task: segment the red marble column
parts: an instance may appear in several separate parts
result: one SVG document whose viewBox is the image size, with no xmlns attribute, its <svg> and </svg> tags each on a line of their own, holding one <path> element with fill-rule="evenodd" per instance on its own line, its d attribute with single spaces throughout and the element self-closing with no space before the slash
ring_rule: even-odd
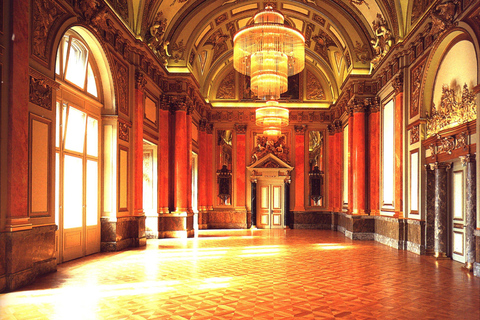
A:
<svg viewBox="0 0 480 320">
<path fill-rule="evenodd" d="M 142 73 L 137 72 L 135 75 L 136 84 L 135 93 L 135 101 L 133 117 L 133 126 L 132 130 L 133 136 L 133 176 L 134 202 L 133 215 L 138 216 L 144 215 L 143 208 L 143 129 L 144 107 L 144 88 L 146 81 Z"/>
<path fill-rule="evenodd" d="M 186 154 L 187 160 L 187 183 L 186 181 L 187 187 L 187 213 L 193 213 L 192 204 L 192 175 L 193 177 L 192 169 L 193 165 L 192 154 L 192 119 L 193 107 L 188 107 L 186 119 L 187 134 L 185 138 L 187 141 L 187 150 Z"/>
<path fill-rule="evenodd" d="M 169 184 L 169 159 L 170 151 L 169 140 L 170 138 L 169 133 L 170 127 L 169 129 L 170 117 L 169 104 L 167 100 L 167 96 L 163 95 L 162 100 L 161 108 L 159 111 L 159 142 L 157 150 L 158 168 L 158 209 L 159 213 L 169 213 L 169 193 L 170 189 Z"/>
<path fill-rule="evenodd" d="M 380 155 L 379 151 L 380 143 L 380 120 L 379 104 L 376 102 L 370 106 L 369 125 L 369 138 L 370 142 L 369 151 L 369 162 L 370 184 L 370 198 L 369 207 L 371 215 L 380 215 L 380 195 L 379 191 L 380 175 Z"/>
<path fill-rule="evenodd" d="M 361 103 L 355 106 L 354 114 L 353 141 L 353 161 L 354 165 L 353 180 L 353 214 L 366 214 L 366 145 L 365 106 Z"/>
<path fill-rule="evenodd" d="M 183 103 L 177 103 L 175 114 L 175 130 L 174 153 L 174 207 L 176 213 L 186 213 L 188 206 L 188 188 L 190 187 L 187 182 L 188 180 L 188 163 L 186 155 L 188 151 L 187 138 L 187 116 L 186 105 Z"/>
<path fill-rule="evenodd" d="M 328 211 L 334 211 L 336 200 L 336 195 L 338 187 L 336 183 L 336 175 L 338 175 L 336 163 L 337 153 L 335 130 L 335 128 L 333 124 L 328 125 L 328 172 Z"/>
<path fill-rule="evenodd" d="M 11 35 L 6 35 L 9 45 L 9 57 L 8 74 L 7 88 L 8 93 L 8 116 L 8 126 L 2 139 L 6 139 L 6 170 L 2 172 L 7 174 L 6 195 L 6 220 L 4 225 L 5 231 L 15 231 L 32 228 L 28 214 L 28 160 L 28 114 L 29 92 L 29 43 L 28 34 L 30 17 L 28 0 L 16 0 L 10 2 L 11 17 L 16 17 L 10 20 L 11 24 Z"/>
<path fill-rule="evenodd" d="M 235 126 L 236 136 L 236 161 L 235 166 L 236 170 L 235 177 L 235 183 L 236 197 L 235 203 L 237 208 L 242 209 L 246 209 L 246 125 L 241 124 Z"/>
<path fill-rule="evenodd" d="M 215 196 L 214 183 L 215 179 L 214 174 L 214 156 L 213 147 L 214 141 L 213 132 L 213 128 L 212 124 L 207 124 L 206 129 L 206 146 L 207 154 L 206 152 L 207 157 L 206 164 L 206 177 L 207 185 L 206 200 L 207 210 L 213 210 L 213 200 Z"/>
<path fill-rule="evenodd" d="M 305 147 L 305 137 L 306 125 L 296 125 L 295 128 L 295 186 L 295 206 L 293 211 L 305 211 Z"/>
<path fill-rule="evenodd" d="M 353 165 L 354 165 L 353 158 L 353 145 L 354 125 L 353 108 L 349 106 L 348 131 L 348 187 L 348 212 L 351 213 L 353 212 L 353 174 L 354 170 Z"/>
<path fill-rule="evenodd" d="M 336 145 L 336 151 L 337 155 L 335 159 L 336 171 L 338 173 L 335 178 L 335 182 L 337 185 L 337 192 L 335 196 L 335 212 L 341 212 L 343 208 L 343 182 L 344 176 L 343 171 L 348 169 L 343 167 L 343 157 L 348 155 L 343 155 L 343 126 L 341 121 L 337 121 L 335 127 L 336 131 L 335 135 Z"/>
<path fill-rule="evenodd" d="M 401 76 L 396 78 L 393 85 L 395 90 L 395 203 L 394 201 L 395 209 L 395 217 L 403 217 L 403 78 Z"/>
<path fill-rule="evenodd" d="M 207 207 L 206 200 L 207 189 L 206 187 L 207 183 L 206 166 L 208 160 L 207 153 L 206 138 L 207 140 L 206 133 L 206 120 L 202 119 L 199 125 L 199 144 L 198 167 L 198 197 L 199 195 L 198 204 L 199 212 L 205 211 Z M 200 224 L 200 218 L 199 221 Z"/>
</svg>

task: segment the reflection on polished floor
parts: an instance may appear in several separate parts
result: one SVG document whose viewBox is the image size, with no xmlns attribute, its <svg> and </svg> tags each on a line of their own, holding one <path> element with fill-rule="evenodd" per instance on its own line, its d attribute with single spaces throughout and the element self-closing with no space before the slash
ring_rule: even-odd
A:
<svg viewBox="0 0 480 320">
<path fill-rule="evenodd" d="M 198 238 L 149 240 L 146 248 L 114 253 L 101 253 L 59 265 L 58 272 L 44 276 L 31 285 L 15 292 L 0 295 L 0 319 L 283 319 L 287 318 L 328 319 L 480 319 L 480 279 L 461 269 L 461 265 L 450 260 L 436 261 L 432 258 L 390 248 L 372 241 L 351 241 L 338 232 L 315 230 L 288 230 L 232 230 L 200 231 Z"/>
</svg>

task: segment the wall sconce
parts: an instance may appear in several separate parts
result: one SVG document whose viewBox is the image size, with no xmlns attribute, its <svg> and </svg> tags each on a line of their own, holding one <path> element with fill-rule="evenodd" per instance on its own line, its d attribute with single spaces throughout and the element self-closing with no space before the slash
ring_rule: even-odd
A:
<svg viewBox="0 0 480 320">
<path fill-rule="evenodd" d="M 315 203 L 322 199 L 323 195 L 323 171 L 320 171 L 318 166 L 316 165 L 313 170 L 309 172 L 310 188 L 310 197 Z"/>
<path fill-rule="evenodd" d="M 230 188 L 231 190 L 231 184 L 232 174 L 225 164 L 224 166 L 223 164 L 222 169 L 221 169 L 217 171 L 217 180 L 219 187 L 219 192 L 218 197 L 221 199 L 224 204 L 227 204 L 227 202 L 231 195 Z"/>
</svg>

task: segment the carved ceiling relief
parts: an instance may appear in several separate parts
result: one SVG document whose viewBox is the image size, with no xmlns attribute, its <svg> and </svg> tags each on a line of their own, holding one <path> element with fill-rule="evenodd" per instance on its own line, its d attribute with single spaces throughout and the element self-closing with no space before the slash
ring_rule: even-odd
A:
<svg viewBox="0 0 480 320">
<path fill-rule="evenodd" d="M 336 44 L 330 36 L 322 30 L 319 30 L 318 34 L 314 36 L 313 36 L 312 40 L 315 41 L 315 45 L 314 50 L 317 53 L 325 59 L 325 61 L 329 61 L 328 56 L 328 48 L 331 46 L 336 46 Z"/>
<path fill-rule="evenodd" d="M 311 43 L 311 38 L 313 31 L 314 33 L 315 25 L 310 23 L 309 23 L 306 25 L 305 40 L 305 45 L 306 47 L 310 47 Z"/>
<path fill-rule="evenodd" d="M 375 68 L 389 51 L 393 43 L 393 37 L 390 30 L 387 28 L 387 24 L 385 20 L 381 14 L 377 14 L 376 19 L 372 23 L 372 28 L 374 32 L 375 38 L 371 42 L 374 53 L 374 57 L 371 61 L 371 69 Z"/>
<path fill-rule="evenodd" d="M 432 107 L 431 114 L 427 116 L 427 137 L 438 135 L 440 131 L 477 119 L 477 114 L 475 102 L 475 96 L 472 91 L 469 90 L 467 85 L 465 84 L 463 88 L 461 98 L 457 98 L 455 91 L 455 88 L 451 88 L 447 85 L 442 86 L 442 94 L 440 106 L 436 107 L 433 103 Z"/>
<path fill-rule="evenodd" d="M 413 5 L 411 15 L 411 24 L 414 25 L 421 16 L 426 12 L 428 8 L 434 1 L 435 0 L 415 0 L 417 1 L 413 1 Z"/>
<path fill-rule="evenodd" d="M 233 69 L 221 82 L 218 88 L 216 96 L 216 99 L 235 99 L 235 73 Z"/>
<path fill-rule="evenodd" d="M 107 0 L 115 10 L 121 17 L 123 19 L 126 21 L 128 21 L 128 1 L 126 0 Z"/>
<path fill-rule="evenodd" d="M 457 9 L 458 0 L 452 1 L 447 1 L 443 3 L 436 6 L 435 10 L 432 11 L 431 16 L 432 24 L 430 32 L 431 35 L 437 35 L 442 33 L 451 26 L 452 26 L 453 22 Z"/>
<path fill-rule="evenodd" d="M 185 60 L 184 55 L 186 48 L 183 42 L 183 38 L 179 43 L 174 43 L 169 45 L 170 53 L 170 59 L 177 63 L 181 60 Z"/>
<path fill-rule="evenodd" d="M 357 62 L 361 62 L 362 64 L 366 64 L 369 59 L 369 52 L 368 45 L 366 44 L 362 44 L 358 41 L 356 41 L 356 44 L 353 51 L 354 51 L 355 55 L 355 61 Z"/>
<path fill-rule="evenodd" d="M 324 91 L 320 82 L 316 76 L 309 70 L 307 70 L 306 100 L 325 100 L 326 98 Z"/>
<path fill-rule="evenodd" d="M 216 61 L 217 58 L 222 54 L 228 50 L 228 47 L 226 42 L 229 38 L 229 36 L 224 34 L 223 34 L 221 29 L 218 29 L 208 38 L 204 45 L 213 45 L 212 49 L 213 53 L 212 62 Z"/>
<path fill-rule="evenodd" d="M 33 21 L 32 26 L 33 30 L 32 35 L 32 54 L 48 64 L 48 58 L 50 55 L 47 51 L 47 42 L 49 33 L 52 29 L 52 27 L 57 20 L 66 13 L 62 8 L 52 1 L 35 0 L 33 4 Z"/>
</svg>

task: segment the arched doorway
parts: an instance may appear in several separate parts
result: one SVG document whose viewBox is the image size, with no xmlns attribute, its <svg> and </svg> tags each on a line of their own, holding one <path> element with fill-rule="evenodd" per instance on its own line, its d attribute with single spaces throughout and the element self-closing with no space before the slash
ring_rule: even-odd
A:
<svg viewBox="0 0 480 320">
<path fill-rule="evenodd" d="M 60 85 L 56 100 L 56 139 L 55 143 L 56 157 L 56 222 L 58 226 L 57 239 L 57 262 L 63 262 L 100 251 L 100 204 L 101 124 L 103 104 L 103 93 L 100 75 L 92 50 L 85 39 L 77 32 L 72 29 L 65 33 L 60 42 L 57 53 L 55 70 L 56 80 Z"/>
</svg>

